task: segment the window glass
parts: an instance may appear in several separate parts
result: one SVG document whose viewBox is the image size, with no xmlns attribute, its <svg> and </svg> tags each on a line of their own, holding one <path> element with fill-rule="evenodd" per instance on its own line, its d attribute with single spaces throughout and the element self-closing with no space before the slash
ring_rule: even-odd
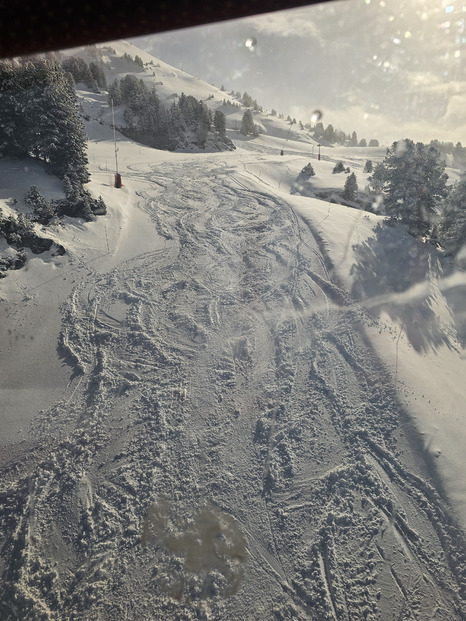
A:
<svg viewBox="0 0 466 621">
<path fill-rule="evenodd" d="M 0 355 L 0 494 L 1 554 L 0 619 L 103 619 L 305 620 L 408 618 L 462 619 L 465 615 L 465 485 L 466 194 L 464 6 L 451 3 L 354 0 L 314 6 L 197 28 L 1 62 L 0 68 Z"/>
</svg>

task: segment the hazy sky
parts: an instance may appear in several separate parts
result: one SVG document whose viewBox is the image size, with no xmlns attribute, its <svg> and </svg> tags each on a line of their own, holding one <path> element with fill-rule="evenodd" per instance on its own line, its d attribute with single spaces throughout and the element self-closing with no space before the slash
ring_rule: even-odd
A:
<svg viewBox="0 0 466 621">
<path fill-rule="evenodd" d="M 135 44 L 165 61 L 217 86 L 224 85 L 227 90 L 246 91 L 262 105 L 307 122 L 316 108 L 322 111 L 324 125 L 330 123 L 347 132 L 357 131 L 359 138 L 378 138 L 387 143 L 405 137 L 427 141 L 434 138 L 466 143 L 466 3 L 438 0 L 345 0 L 164 34 L 136 39 Z"/>
</svg>

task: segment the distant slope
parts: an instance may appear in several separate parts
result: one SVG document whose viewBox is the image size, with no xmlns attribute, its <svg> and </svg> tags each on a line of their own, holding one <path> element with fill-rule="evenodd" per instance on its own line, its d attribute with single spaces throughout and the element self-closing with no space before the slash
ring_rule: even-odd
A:
<svg viewBox="0 0 466 621">
<path fill-rule="evenodd" d="M 107 81 L 109 85 L 116 79 L 120 79 L 132 73 L 150 89 L 154 87 L 163 104 L 167 109 L 182 93 L 192 96 L 205 103 L 212 112 L 218 109 L 224 113 L 227 121 L 227 129 L 240 129 L 243 113 L 247 108 L 239 101 L 221 89 L 170 65 L 126 41 L 117 41 L 105 45 L 69 50 L 63 53 L 69 56 L 77 56 L 89 63 L 98 59 L 102 60 Z M 317 144 L 305 130 L 301 130 L 295 125 L 291 127 L 287 121 L 271 115 L 267 111 L 260 113 L 253 111 L 254 122 L 260 127 L 261 133 L 286 140 L 289 139 L 310 144 Z M 98 121 L 111 125 L 112 120 L 110 106 L 105 109 L 104 98 L 99 98 L 101 107 L 98 111 Z M 115 121 L 117 126 L 122 126 L 122 109 L 115 108 Z M 134 59 L 137 55 L 142 60 L 144 68 L 124 57 L 126 55 Z M 77 84 L 78 89 L 83 93 L 82 85 Z M 90 115 L 88 107 L 85 114 Z"/>
</svg>

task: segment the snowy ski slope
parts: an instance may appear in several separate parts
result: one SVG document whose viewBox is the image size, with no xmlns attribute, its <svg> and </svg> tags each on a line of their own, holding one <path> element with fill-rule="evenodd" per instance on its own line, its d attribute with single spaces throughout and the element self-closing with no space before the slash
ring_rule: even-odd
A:
<svg viewBox="0 0 466 621">
<path fill-rule="evenodd" d="M 310 197 L 290 195 L 290 186 L 306 162 L 314 164 L 316 192 L 341 190 L 346 177 L 330 172 L 340 158 L 356 172 L 361 189 L 367 181 L 362 169 L 367 158 L 382 159 L 384 149 L 326 149 L 318 162 L 311 138 L 285 142 L 279 133 L 245 141 L 230 130 L 236 152 L 187 154 L 155 151 L 118 136 L 122 190 L 113 189 L 113 138 L 105 96 L 80 91 L 89 134 L 90 192 L 105 199 L 109 213 L 92 224 L 70 219 L 46 232 L 68 250 L 66 256 L 30 255 L 27 267 L 0 281 L 0 297 L 4 313 L 0 393 L 3 436 L 0 502 L 2 533 L 0 612 L 1 619 L 258 619 L 465 619 L 465 584 L 464 383 L 464 352 L 456 338 L 450 292 L 466 284 L 460 274 L 445 282 L 435 263 L 396 228 L 387 236 L 376 229 L 382 217 Z M 29 161 L 26 181 L 20 177 L 17 162 L 1 161 L 0 172 L 12 182 L 0 200 L 8 210 L 33 181 L 47 197 L 58 191 L 54 180 Z M 169 76 L 169 69 L 155 59 L 171 80 L 181 80 L 183 92 L 206 98 L 214 89 L 193 78 Z M 400 238 L 414 257 L 409 265 L 393 253 Z M 425 285 L 414 273 L 428 263 L 432 279 Z M 377 269 L 394 264 L 383 282 Z M 395 280 L 410 284 L 399 291 L 390 286 Z M 111 44 L 121 56 L 128 44 Z"/>
</svg>

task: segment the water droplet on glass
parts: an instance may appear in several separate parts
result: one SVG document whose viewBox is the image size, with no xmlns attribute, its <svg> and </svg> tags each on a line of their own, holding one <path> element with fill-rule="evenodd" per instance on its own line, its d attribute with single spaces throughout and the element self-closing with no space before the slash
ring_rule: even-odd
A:
<svg viewBox="0 0 466 621">
<path fill-rule="evenodd" d="M 245 45 L 249 50 L 249 51 L 254 52 L 257 46 L 257 40 L 255 37 L 251 37 L 246 40 Z"/>
<path fill-rule="evenodd" d="M 311 118 L 311 122 L 314 123 L 320 121 L 323 115 L 321 111 L 320 110 L 316 110 L 312 113 Z"/>
</svg>

